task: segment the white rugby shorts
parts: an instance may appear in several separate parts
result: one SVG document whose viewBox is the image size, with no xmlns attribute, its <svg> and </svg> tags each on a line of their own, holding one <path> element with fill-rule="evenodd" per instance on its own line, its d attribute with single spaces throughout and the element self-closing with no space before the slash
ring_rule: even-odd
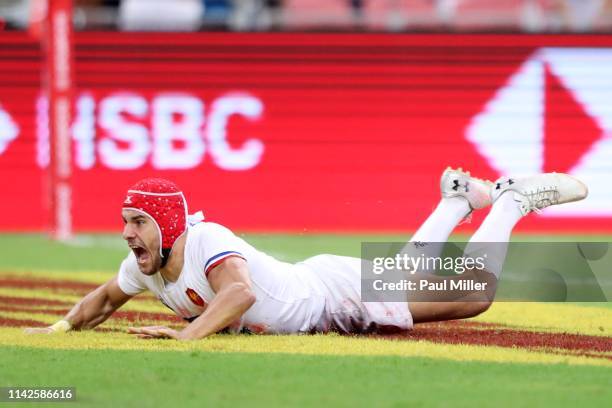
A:
<svg viewBox="0 0 612 408">
<path fill-rule="evenodd" d="M 413 320 L 407 302 L 361 302 L 361 259 L 349 257 L 325 254 L 311 257 L 298 264 L 305 267 L 317 278 L 313 280 L 318 287 L 317 291 L 324 294 L 326 304 L 320 322 L 316 326 L 317 331 L 336 331 L 348 333 L 360 333 L 410 330 L 413 326 Z"/>
</svg>

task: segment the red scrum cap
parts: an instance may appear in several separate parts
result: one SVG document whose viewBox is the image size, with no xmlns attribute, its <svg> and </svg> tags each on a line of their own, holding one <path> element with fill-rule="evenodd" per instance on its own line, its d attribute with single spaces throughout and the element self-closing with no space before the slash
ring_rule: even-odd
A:
<svg viewBox="0 0 612 408">
<path fill-rule="evenodd" d="M 121 208 L 133 210 L 143 213 L 151 218 L 155 223 L 158 229 L 160 237 L 160 254 L 164 259 L 168 256 L 173 245 L 178 238 L 186 231 L 187 225 L 187 205 L 183 194 L 180 190 L 177 185 L 170 181 L 158 178 L 148 178 L 140 181 L 133 185 L 128 191 L 125 199 Z"/>
</svg>

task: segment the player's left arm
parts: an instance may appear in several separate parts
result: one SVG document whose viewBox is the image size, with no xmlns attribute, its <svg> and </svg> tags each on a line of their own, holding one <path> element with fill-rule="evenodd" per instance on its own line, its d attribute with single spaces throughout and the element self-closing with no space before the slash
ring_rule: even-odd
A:
<svg viewBox="0 0 612 408">
<path fill-rule="evenodd" d="M 246 261 L 239 257 L 233 256 L 226 259 L 208 272 L 208 280 L 216 295 L 202 314 L 181 331 L 177 331 L 166 327 L 154 327 L 130 328 L 129 332 L 143 338 L 172 338 L 182 340 L 191 340 L 200 339 L 220 331 L 241 317 L 256 301 L 255 295 L 252 290 L 250 275 Z"/>
</svg>

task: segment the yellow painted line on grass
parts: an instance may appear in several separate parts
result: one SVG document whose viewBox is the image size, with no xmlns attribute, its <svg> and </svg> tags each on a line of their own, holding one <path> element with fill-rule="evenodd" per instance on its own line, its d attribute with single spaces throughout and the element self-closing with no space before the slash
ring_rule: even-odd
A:
<svg viewBox="0 0 612 408">
<path fill-rule="evenodd" d="M 496 302 L 486 313 L 471 320 L 474 321 L 504 325 L 523 330 L 556 333 L 562 332 L 600 336 L 612 336 L 612 308 L 586 307 L 572 304 L 554 303 Z M 27 279 L 38 278 L 75 281 L 93 283 L 102 283 L 114 276 L 114 272 L 94 271 L 80 271 L 64 272 L 38 270 L 25 273 L 10 272 L 8 275 L 21 277 Z M 0 296 L 33 297 L 40 299 L 61 300 L 73 304 L 79 301 L 83 296 L 71 294 L 69 289 L 61 292 L 38 289 L 12 288 L 0 288 Z M 123 306 L 121 310 L 132 311 L 144 311 L 162 313 L 172 313 L 154 298 L 148 298 L 144 301 L 130 302 Z M 8 272 L 0 272 L 0 275 L 6 276 Z"/>
<path fill-rule="evenodd" d="M 6 270 L 2 270 L 0 273 L 0 277 L 14 276 L 27 279 L 32 277 L 41 278 L 52 280 L 69 280 L 84 283 L 90 283 L 99 284 L 107 281 L 117 274 L 116 272 L 106 271 L 63 271 L 41 270 L 14 271 Z"/>
<path fill-rule="evenodd" d="M 72 304 L 77 302 L 83 297 L 80 295 L 76 295 L 53 291 L 37 289 L 13 288 L 0 288 L 0 296 L 24 298 L 34 298 L 42 300 L 48 300 L 68 302 Z"/>
<path fill-rule="evenodd" d="M 21 312 L 12 312 L 2 311 L 0 314 L 0 318 L 4 318 L 24 320 L 33 320 L 42 322 L 48 324 L 52 324 L 61 319 L 62 315 L 41 313 Z"/>
<path fill-rule="evenodd" d="M 486 313 L 471 320 L 473 321 L 505 325 L 522 330 L 558 333 L 562 332 L 600 336 L 612 336 L 612 309 L 553 303 L 500 302 L 494 304 Z M 76 303 L 83 297 L 79 295 L 73 295 L 38 289 L 0 288 L 0 296 L 54 300 L 67 302 L 71 305 Z M 129 311 L 162 313 L 172 315 L 172 312 L 157 300 L 153 298 L 149 298 L 142 301 L 136 301 L 127 302 L 120 310 Z"/>
<path fill-rule="evenodd" d="M 351 337 L 334 335 L 298 335 L 276 336 L 217 335 L 203 340 L 191 342 L 179 342 L 172 340 L 141 340 L 124 333 L 83 332 L 47 335 L 26 335 L 19 329 L 8 328 L 0 330 L 0 346 L 14 346 L 59 349 L 100 349 L 162 351 L 190 351 L 258 353 L 278 353 L 312 355 L 389 356 L 408 357 L 423 357 L 459 361 L 472 361 L 506 363 L 527 363 L 605 366 L 612 367 L 612 361 L 602 358 L 591 358 L 569 355 L 561 355 L 515 348 L 489 347 L 466 345 L 439 344 L 426 341 L 399 341 L 383 339 Z"/>
<path fill-rule="evenodd" d="M 36 289 L 37 290 L 16 288 L 0 288 L 0 296 L 24 298 L 34 298 L 43 300 L 52 300 L 68 302 L 70 307 L 71 307 L 84 297 L 83 296 L 58 293 L 53 291 Z M 134 301 L 128 302 L 122 306 L 120 310 L 126 311 L 145 312 L 162 313 L 172 315 L 174 314 L 169 309 L 156 299 L 153 298 L 140 301 Z"/>
<path fill-rule="evenodd" d="M 130 326 L 144 326 L 159 325 L 176 326 L 176 320 L 173 320 L 170 314 L 168 320 L 152 320 L 145 318 L 139 318 L 137 321 L 131 322 L 126 319 L 112 317 L 98 327 L 109 329 L 118 329 L 124 332 Z M 44 313 L 18 312 L 12 312 L 2 311 L 0 314 L 0 318 L 16 319 L 21 320 L 34 320 L 49 325 L 54 323 L 61 319 L 63 315 Z"/>
<path fill-rule="evenodd" d="M 60 311 L 68 309 L 66 306 L 50 305 L 25 305 L 27 304 L 12 305 L 8 302 L 4 302 L 0 301 L 0 307 L 8 306 L 12 306 L 15 310 L 10 310 L 15 312 L 34 313 L 39 313 L 42 311 Z M 0 310 L 0 313 L 9 312 L 4 310 Z"/>
<path fill-rule="evenodd" d="M 184 327 L 182 320 L 177 322 L 175 315 L 168 315 L 168 319 L 157 319 L 155 320 L 144 317 L 138 316 L 138 320 L 131 322 L 124 318 L 113 316 L 99 326 L 101 328 L 115 328 L 124 330 L 133 325 L 145 326 L 154 325 L 167 325 Z M 35 320 L 49 325 L 54 323 L 63 318 L 63 314 L 48 313 L 40 312 L 35 313 L 29 312 L 24 312 L 2 311 L 0 314 L 0 318 L 24 320 Z"/>
<path fill-rule="evenodd" d="M 523 329 L 548 332 L 562 332 L 600 336 L 612 336 L 612 309 L 580 306 L 571 304 L 555 303 L 509 302 L 497 302 L 485 313 L 471 320 L 480 322 L 493 323 L 501 323 Z"/>
</svg>

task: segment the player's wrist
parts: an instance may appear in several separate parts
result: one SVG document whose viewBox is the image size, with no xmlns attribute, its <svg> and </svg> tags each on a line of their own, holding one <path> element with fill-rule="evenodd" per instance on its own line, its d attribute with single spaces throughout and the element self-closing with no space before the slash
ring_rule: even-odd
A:
<svg viewBox="0 0 612 408">
<path fill-rule="evenodd" d="M 67 332 L 72 329 L 72 324 L 68 321 L 63 319 L 59 321 L 50 326 L 50 329 L 54 332 L 62 333 Z"/>
<path fill-rule="evenodd" d="M 186 333 L 185 329 L 181 330 L 176 332 L 176 336 L 175 338 L 176 340 L 185 341 L 197 340 L 199 338 L 194 336 L 188 331 Z"/>
</svg>

